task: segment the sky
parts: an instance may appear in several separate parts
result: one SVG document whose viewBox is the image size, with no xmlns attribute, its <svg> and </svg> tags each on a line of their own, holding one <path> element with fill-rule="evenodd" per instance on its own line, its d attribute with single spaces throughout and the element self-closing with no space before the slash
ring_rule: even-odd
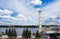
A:
<svg viewBox="0 0 60 39">
<path fill-rule="evenodd" d="M 37 9 L 41 9 L 41 15 L 40 13 L 41 19 L 41 23 L 40 21 L 41 25 L 59 25 L 60 23 L 60 7 L 59 3 L 60 5 L 60 0 L 0 0 L 0 25 L 38 25 L 39 23 L 39 14 Z"/>
</svg>

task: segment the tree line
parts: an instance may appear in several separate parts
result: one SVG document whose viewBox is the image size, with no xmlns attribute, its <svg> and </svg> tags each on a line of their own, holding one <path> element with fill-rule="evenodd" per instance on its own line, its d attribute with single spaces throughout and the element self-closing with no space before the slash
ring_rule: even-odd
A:
<svg viewBox="0 0 60 39">
<path fill-rule="evenodd" d="M 38 26 L 32 25 L 25 25 L 27 26 L 23 25 L 25 26 L 21 25 L 14 25 L 8 26 L 4 25 L 0 25 L 0 29 L 1 27 L 6 28 L 12 27 L 11 28 L 13 27 L 18 28 L 38 28 Z"/>
<path fill-rule="evenodd" d="M 0 35 L 1 38 L 2 34 L 5 35 L 7 35 L 9 37 L 17 37 L 17 33 L 15 28 L 6 28 L 5 33 L 1 32 L 3 33 L 1 34 Z M 32 33 L 30 32 L 32 31 L 27 28 L 25 28 L 22 33 L 22 37 L 25 38 L 31 38 Z M 36 38 L 40 38 L 41 37 L 41 33 L 38 32 L 38 29 L 36 33 L 35 31 L 35 34 L 33 34 Z"/>
</svg>

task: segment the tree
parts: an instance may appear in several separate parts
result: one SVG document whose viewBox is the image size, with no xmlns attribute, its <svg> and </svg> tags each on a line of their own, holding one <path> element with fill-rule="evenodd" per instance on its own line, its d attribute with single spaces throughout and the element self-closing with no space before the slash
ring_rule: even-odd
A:
<svg viewBox="0 0 60 39">
<path fill-rule="evenodd" d="M 13 32 L 12 32 L 14 37 L 18 36 L 17 35 L 16 30 L 14 28 Z"/>
<path fill-rule="evenodd" d="M 8 35 L 8 29 L 6 29 L 5 34 Z"/>
<path fill-rule="evenodd" d="M 31 31 L 27 30 L 29 29 L 27 27 L 26 30 L 24 28 L 22 35 L 24 38 L 30 38 L 31 36 Z"/>
<path fill-rule="evenodd" d="M 31 35 L 31 30 L 27 33 L 30 35 L 28 35 L 30 39 Z"/>
<path fill-rule="evenodd" d="M 25 33 L 26 34 L 25 38 L 28 38 L 29 34 L 27 33 L 29 32 L 27 27 Z"/>
<path fill-rule="evenodd" d="M 13 37 L 14 34 L 14 29 L 12 27 L 11 31 L 13 31 L 11 33 Z"/>
<path fill-rule="evenodd" d="M 8 36 L 11 37 L 12 37 L 12 32 L 10 28 L 9 27 Z"/>
<path fill-rule="evenodd" d="M 24 38 L 26 34 L 25 35 L 25 30 L 24 28 L 22 35 Z"/>
<path fill-rule="evenodd" d="M 41 37 L 41 33 L 38 32 L 38 29 L 35 36 L 36 38 L 40 38 Z"/>
<path fill-rule="evenodd" d="M 0 37 L 2 37 L 2 34 L 0 32 Z"/>
<path fill-rule="evenodd" d="M 13 29 L 9 28 L 8 32 L 6 28 L 6 34 L 10 37 L 14 36 L 15 38 L 17 35 L 16 30 L 12 28 Z"/>
</svg>

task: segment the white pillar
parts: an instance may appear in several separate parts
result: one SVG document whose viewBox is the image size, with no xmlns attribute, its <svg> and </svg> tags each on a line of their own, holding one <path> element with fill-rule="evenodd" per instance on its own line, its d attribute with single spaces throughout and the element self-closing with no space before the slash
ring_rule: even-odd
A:
<svg viewBox="0 0 60 39">
<path fill-rule="evenodd" d="M 38 8 L 37 11 L 38 9 L 39 17 L 39 30 L 38 28 L 39 33 L 42 32 L 42 28 L 41 21 L 41 9 Z"/>
</svg>

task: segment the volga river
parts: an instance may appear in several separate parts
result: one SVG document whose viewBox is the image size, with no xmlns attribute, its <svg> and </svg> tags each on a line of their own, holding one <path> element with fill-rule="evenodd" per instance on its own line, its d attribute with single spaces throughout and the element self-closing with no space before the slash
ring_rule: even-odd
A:
<svg viewBox="0 0 60 39">
<path fill-rule="evenodd" d="M 15 28 L 18 35 L 22 34 L 22 31 L 25 29 L 23 28 Z M 29 28 L 27 29 L 31 30 L 32 33 L 34 33 L 39 29 L 37 28 Z M 5 32 L 6 28 L 0 28 L 0 32 Z"/>
</svg>

